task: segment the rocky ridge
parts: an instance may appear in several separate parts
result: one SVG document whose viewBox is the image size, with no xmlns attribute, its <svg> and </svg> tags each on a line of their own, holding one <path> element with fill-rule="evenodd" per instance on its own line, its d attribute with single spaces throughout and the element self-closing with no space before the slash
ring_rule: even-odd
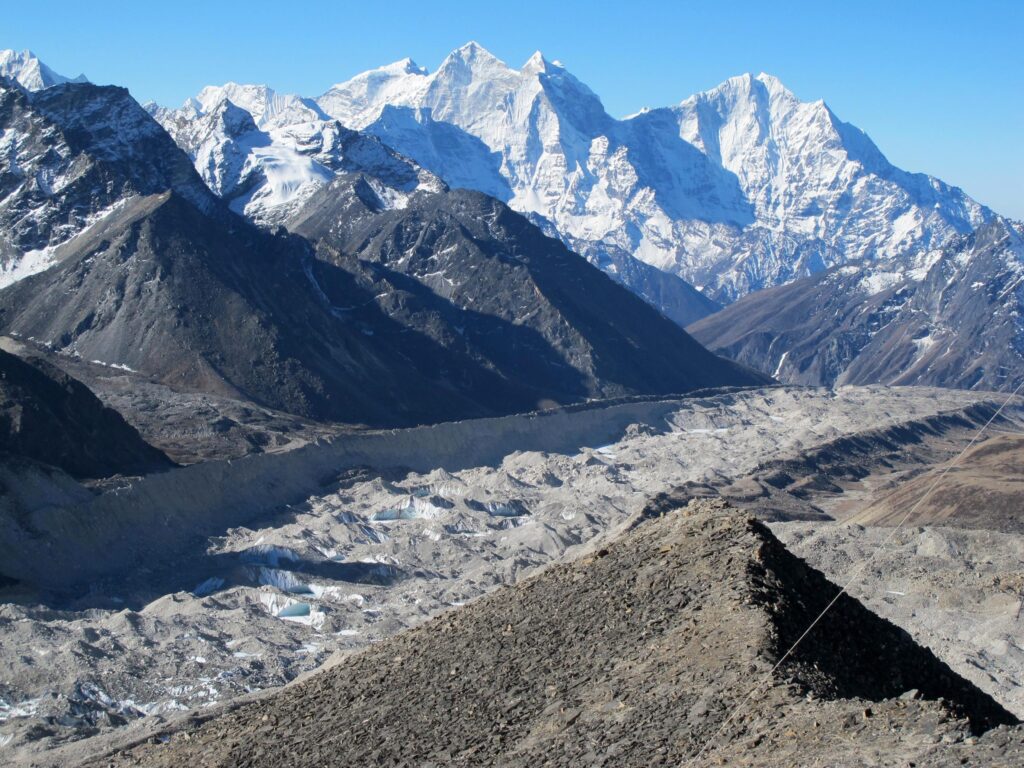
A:
<svg viewBox="0 0 1024 768">
<path fill-rule="evenodd" d="M 759 523 L 716 502 L 695 502 L 677 511 L 667 499 L 645 511 L 656 519 L 638 525 L 574 563 L 554 566 L 537 576 L 342 661 L 329 670 L 266 699 L 99 759 L 94 765 L 308 765 L 360 763 L 490 765 L 681 764 L 699 756 L 697 764 L 862 765 L 881 758 L 950 766 L 995 755 L 1011 763 L 1024 747 L 1019 729 L 995 728 L 978 740 L 975 733 L 1017 721 L 895 627 L 846 597 L 739 715 L 722 727 L 730 712 L 838 589 L 791 554 Z"/>
</svg>

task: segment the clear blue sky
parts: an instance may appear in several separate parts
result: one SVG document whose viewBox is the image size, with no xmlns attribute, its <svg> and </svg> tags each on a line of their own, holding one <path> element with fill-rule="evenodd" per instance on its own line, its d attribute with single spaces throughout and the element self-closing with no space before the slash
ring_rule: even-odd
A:
<svg viewBox="0 0 1024 768">
<path fill-rule="evenodd" d="M 668 105 L 744 71 L 774 73 L 803 100 L 823 98 L 841 118 L 864 129 L 897 166 L 937 175 L 1005 214 L 1024 219 L 1024 1 L 876 0 L 793 2 L 637 2 L 438 1 L 238 2 L 51 2 L 7 3 L 0 26 L 0 47 L 31 48 L 54 69 L 69 76 L 83 72 L 95 82 L 125 84 L 138 99 L 176 105 L 208 83 L 265 82 L 280 90 L 315 95 L 359 72 L 408 56 L 432 70 L 449 51 L 472 39 L 517 67 L 536 49 L 561 62 L 600 95 L 610 113 L 620 116 L 646 106 Z"/>
</svg>

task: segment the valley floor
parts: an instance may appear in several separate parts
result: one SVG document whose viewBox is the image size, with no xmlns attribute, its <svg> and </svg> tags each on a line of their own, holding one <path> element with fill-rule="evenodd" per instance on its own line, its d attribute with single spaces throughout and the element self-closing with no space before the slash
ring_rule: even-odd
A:
<svg viewBox="0 0 1024 768">
<path fill-rule="evenodd" d="M 1001 401 L 997 395 L 922 388 L 849 387 L 840 389 L 774 388 L 681 399 L 652 408 L 609 440 L 592 409 L 580 411 L 598 440 L 571 450 L 502 450 L 502 460 L 472 462 L 473 451 L 486 458 L 498 437 L 481 434 L 433 471 L 414 471 L 399 465 L 341 466 L 302 502 L 210 536 L 170 562 L 97 581 L 74 598 L 8 587 L 0 594 L 0 751 L 7 762 L 38 765 L 72 763 L 125 738 L 143 736 L 182 714 L 216 710 L 222 702 L 283 684 L 556 562 L 574 559 L 603 542 L 660 493 L 717 494 L 777 521 L 775 530 L 796 552 L 837 581 L 885 534 L 834 525 L 828 513 L 844 503 L 867 504 L 874 480 L 897 469 L 949 458 Z M 905 627 L 949 664 L 1019 715 L 1024 715 L 1024 656 L 1011 638 L 1017 598 L 999 585 L 1024 568 L 1024 546 L 1013 534 L 915 529 L 904 531 L 854 594 L 879 613 Z M 853 435 L 860 441 L 848 461 L 823 462 L 821 455 Z M 1017 428 L 1024 410 L 1016 403 L 993 429 Z M 963 569 L 971 568 L 971 590 L 964 591 Z M 391 432 L 399 456 L 405 433 Z"/>
</svg>

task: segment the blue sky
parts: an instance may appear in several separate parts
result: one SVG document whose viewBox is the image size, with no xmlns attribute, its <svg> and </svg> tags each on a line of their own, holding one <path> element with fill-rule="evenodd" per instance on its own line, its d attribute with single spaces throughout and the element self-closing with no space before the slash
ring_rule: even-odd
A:
<svg viewBox="0 0 1024 768">
<path fill-rule="evenodd" d="M 865 130 L 896 165 L 942 177 L 1004 214 L 1024 219 L 1024 1 L 876 0 L 796 2 L 590 2 L 404 2 L 216 2 L 37 2 L 5 6 L 0 29 L 0 47 L 30 48 L 58 72 L 127 86 L 137 98 L 175 106 L 207 84 L 228 81 L 265 82 L 280 90 L 316 95 L 358 72 L 408 56 L 432 70 L 452 48 L 473 39 L 516 67 L 536 49 L 559 61 L 600 95 L 608 111 L 619 117 L 645 106 L 667 106 L 742 71 L 774 73 L 803 100 L 823 98 L 841 118 Z"/>
</svg>

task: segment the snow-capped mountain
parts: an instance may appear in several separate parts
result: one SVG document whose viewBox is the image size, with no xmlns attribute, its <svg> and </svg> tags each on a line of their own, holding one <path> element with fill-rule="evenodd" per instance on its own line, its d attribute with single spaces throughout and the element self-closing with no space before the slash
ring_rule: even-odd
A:
<svg viewBox="0 0 1024 768">
<path fill-rule="evenodd" d="M 400 205 L 411 190 L 424 189 L 440 190 L 444 185 L 441 181 L 412 162 L 394 153 L 373 136 L 349 130 L 325 114 L 313 101 L 292 95 L 279 94 L 265 86 L 229 83 L 219 87 L 208 87 L 176 111 L 150 104 L 146 107 L 188 154 L 208 186 L 228 202 L 233 209 L 260 224 L 280 224 L 340 171 L 365 171 L 373 175 L 383 187 L 387 187 L 394 205 Z"/>
<path fill-rule="evenodd" d="M 0 97 L 0 180 L 10 192 L 0 202 L 0 281 L 6 284 L 53 264 L 55 248 L 136 196 L 170 190 L 203 210 L 218 206 L 212 192 L 257 224 L 297 226 L 297 214 L 337 179 L 355 174 L 375 210 L 404 209 L 424 193 L 467 187 L 499 199 L 642 296 L 681 326 L 705 318 L 725 305 L 754 292 L 724 314 L 693 326 L 702 340 L 742 361 L 787 380 L 805 382 L 927 382 L 994 387 L 1021 361 L 993 353 L 982 327 L 997 328 L 1014 356 L 1024 335 L 1015 291 L 1002 287 L 1017 274 L 1019 229 L 936 178 L 895 169 L 863 132 L 839 120 L 823 102 L 802 102 L 769 75 L 741 76 L 678 104 L 617 120 L 608 115 L 597 96 L 559 64 L 536 54 L 515 70 L 473 43 L 451 53 L 434 74 L 406 60 L 336 85 L 317 100 L 277 93 L 263 85 L 208 86 L 180 109 L 140 108 L 123 89 L 53 82 L 56 75 L 28 55 L 7 53 Z M 938 281 L 957 281 L 963 272 L 977 288 L 953 302 Z M 921 339 L 946 340 L 944 361 L 932 359 Z M 22 81 L 47 86 L 33 92 Z"/>
<path fill-rule="evenodd" d="M 1013 390 L 1024 377 L 1024 227 L 998 218 L 970 234 L 956 237 L 943 248 L 921 252 L 913 259 L 851 263 L 778 287 L 745 296 L 722 311 L 693 325 L 689 330 L 710 348 L 766 372 L 787 383 L 818 385 L 882 383 L 1001 390 Z"/>
<path fill-rule="evenodd" d="M 14 81 L 27 90 L 34 91 L 69 82 L 83 83 L 88 81 L 84 74 L 74 78 L 69 78 L 55 72 L 47 66 L 30 51 L 17 51 L 9 50 L 0 50 L 0 78 L 6 78 Z"/>
<path fill-rule="evenodd" d="M 197 206 L 208 209 L 219 204 L 165 131 L 121 88 L 87 84 L 59 84 L 31 92 L 7 81 L 0 81 L 0 190 L 0 287 L 48 267 L 53 261 L 56 248 L 105 216 L 131 197 L 173 189 Z"/>
<path fill-rule="evenodd" d="M 745 197 L 754 207 L 755 223 L 719 248 L 715 242 L 685 270 L 698 281 L 715 284 L 735 296 L 850 261 L 900 259 L 943 244 L 991 219 L 993 213 L 956 189 L 929 175 L 908 173 L 892 166 L 864 132 L 839 120 L 823 101 L 801 102 L 773 76 L 739 76 L 708 92 L 691 97 L 670 111 L 682 137 L 736 177 Z M 634 119 L 649 119 L 649 113 Z"/>
<path fill-rule="evenodd" d="M 396 149 L 453 183 L 498 194 L 515 209 L 548 219 L 567 243 L 610 271 L 630 257 L 687 279 L 726 303 L 745 293 L 863 257 L 896 257 L 939 245 L 991 218 L 991 213 L 959 190 L 926 175 L 906 173 L 892 166 L 864 133 L 838 120 L 824 102 L 802 103 L 773 77 L 743 75 L 670 108 L 647 110 L 621 121 L 608 116 L 597 96 L 559 64 L 536 54 L 519 69 L 510 67 L 473 42 L 451 53 L 433 74 L 407 60 L 360 75 L 334 86 L 316 102 L 325 112 L 348 126 L 380 135 Z M 476 151 L 451 157 L 438 149 L 432 121 L 453 125 L 481 142 Z M 411 111 L 397 131 L 394 108 Z"/>
<path fill-rule="evenodd" d="M 67 82 L 32 92 L 6 78 L 0 84 L 0 331 L 58 356 L 78 357 L 131 371 L 178 390 L 212 393 L 314 418 L 390 426 L 518 412 L 550 401 L 569 403 L 590 398 L 672 393 L 698 387 L 760 383 L 764 377 L 707 352 L 680 328 L 505 205 L 478 192 L 450 193 L 442 181 L 371 137 L 345 128 L 299 98 L 277 96 L 267 89 L 238 87 L 205 92 L 186 115 L 156 112 L 195 147 L 192 159 L 124 88 Z M 291 232 L 257 227 L 230 210 L 225 201 L 261 201 L 260 215 L 271 212 L 267 197 L 282 192 L 274 214 L 301 213 Z M 318 168 L 318 184 L 277 185 L 284 157 Z M 444 297 L 433 288 L 446 277 L 452 293 Z M 197 159 L 210 184 L 196 171 Z"/>
</svg>

